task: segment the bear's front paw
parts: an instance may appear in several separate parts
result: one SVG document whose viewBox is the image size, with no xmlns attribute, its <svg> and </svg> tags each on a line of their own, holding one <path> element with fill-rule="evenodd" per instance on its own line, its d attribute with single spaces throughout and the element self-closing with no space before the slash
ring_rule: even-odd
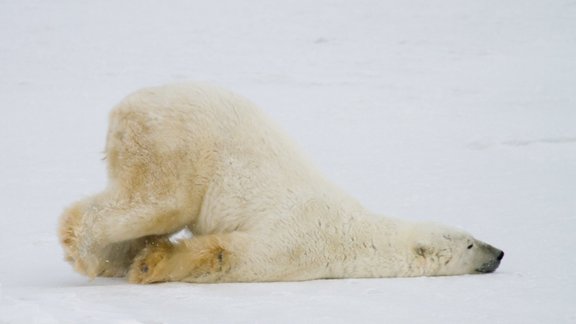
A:
<svg viewBox="0 0 576 324">
<path fill-rule="evenodd" d="M 147 245 L 136 257 L 132 263 L 128 273 L 128 278 L 129 282 L 134 283 L 144 284 L 167 281 L 170 281 L 168 259 L 173 249 L 172 243 L 167 239 L 152 239 Z"/>
</svg>

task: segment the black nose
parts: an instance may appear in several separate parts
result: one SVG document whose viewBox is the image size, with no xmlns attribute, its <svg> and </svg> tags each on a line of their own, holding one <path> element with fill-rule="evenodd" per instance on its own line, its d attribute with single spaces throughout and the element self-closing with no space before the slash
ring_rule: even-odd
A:
<svg viewBox="0 0 576 324">
<path fill-rule="evenodd" d="M 498 261 L 502 260 L 504 256 L 504 252 L 502 251 L 501 251 L 497 258 Z"/>
</svg>

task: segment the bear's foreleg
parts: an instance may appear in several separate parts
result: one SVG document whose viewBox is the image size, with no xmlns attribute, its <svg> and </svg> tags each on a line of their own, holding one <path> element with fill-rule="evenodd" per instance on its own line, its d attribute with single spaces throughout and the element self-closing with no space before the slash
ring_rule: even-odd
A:
<svg viewBox="0 0 576 324">
<path fill-rule="evenodd" d="M 128 274 L 129 282 L 145 284 L 149 283 L 175 281 L 194 282 L 222 282 L 231 281 L 229 276 L 232 271 L 240 262 L 245 250 L 250 244 L 251 239 L 249 235 L 243 233 L 233 232 L 232 233 L 204 235 L 183 240 L 173 243 L 166 239 L 153 242 L 143 249 L 135 259 Z"/>
<path fill-rule="evenodd" d="M 293 245 L 285 241 L 280 244 L 276 241 L 271 239 L 271 235 L 241 232 L 229 232 L 231 233 L 201 235 L 173 243 L 166 239 L 151 244 L 141 251 L 134 261 L 128 273 L 128 280 L 133 283 L 180 282 L 205 283 L 232 282 L 299 281 L 330 277 L 328 270 L 324 264 L 320 264 L 314 254 L 307 255 L 302 250 L 297 242 Z"/>
</svg>

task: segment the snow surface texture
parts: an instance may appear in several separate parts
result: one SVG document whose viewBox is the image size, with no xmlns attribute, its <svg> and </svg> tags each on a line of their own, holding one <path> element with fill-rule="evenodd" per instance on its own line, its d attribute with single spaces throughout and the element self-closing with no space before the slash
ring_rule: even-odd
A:
<svg viewBox="0 0 576 324">
<path fill-rule="evenodd" d="M 576 243 L 576 4 L 572 1 L 511 0 L 463 1 L 298 0 L 290 1 L 135 1 L 52 1 L 0 1 L 0 243 L 0 323 L 197 323 L 201 322 L 282 323 L 576 323 L 576 259 L 572 250 Z M 102 189 L 106 180 L 102 155 L 109 109 L 125 95 L 141 87 L 183 80 L 200 80 L 222 85 L 251 98 L 273 117 L 311 157 L 328 176 L 374 211 L 415 220 L 431 220 L 459 226 L 507 252 L 501 267 L 495 274 L 411 279 L 331 280 L 290 283 L 193 285 L 187 284 L 130 285 L 121 279 L 88 279 L 74 273 L 64 259 L 55 234 L 61 209 L 73 201 Z"/>
</svg>

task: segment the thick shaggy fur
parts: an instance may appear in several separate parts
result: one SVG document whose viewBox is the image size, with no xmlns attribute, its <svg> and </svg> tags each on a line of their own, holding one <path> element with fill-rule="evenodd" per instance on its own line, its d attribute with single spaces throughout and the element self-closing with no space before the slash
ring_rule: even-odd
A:
<svg viewBox="0 0 576 324">
<path fill-rule="evenodd" d="M 300 154 L 283 134 L 249 101 L 225 90 L 194 84 L 179 84 L 140 90 L 124 99 L 111 113 L 106 149 L 110 183 L 104 191 L 75 203 L 64 212 L 61 219 L 60 238 L 67 258 L 78 272 L 91 276 L 126 276 L 134 284 L 170 281 L 207 282 L 293 281 L 326 278 L 380 277 L 447 275 L 494 271 L 504 253 L 464 233 L 438 225 L 413 223 L 374 215 L 322 177 Z M 167 238 L 184 228 L 189 229 L 194 237 L 174 242 Z"/>
</svg>

